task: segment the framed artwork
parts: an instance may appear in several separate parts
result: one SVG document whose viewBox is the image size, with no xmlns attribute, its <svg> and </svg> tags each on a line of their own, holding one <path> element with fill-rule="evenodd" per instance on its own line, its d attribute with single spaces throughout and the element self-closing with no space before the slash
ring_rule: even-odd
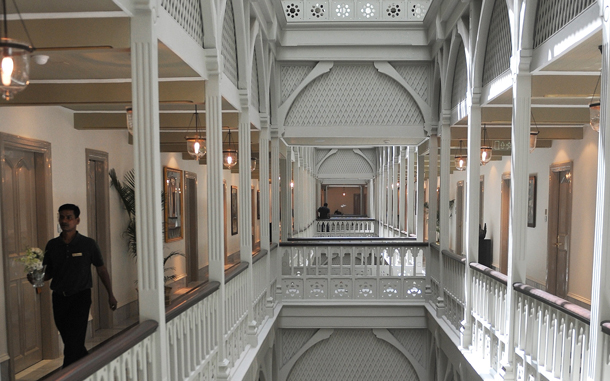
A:
<svg viewBox="0 0 610 381">
<path fill-rule="evenodd" d="M 237 209 L 238 205 L 237 201 L 238 199 L 237 188 L 236 186 L 231 186 L 231 235 L 235 235 L 238 234 L 238 213 Z"/>
<path fill-rule="evenodd" d="M 183 238 L 183 193 L 182 191 L 183 187 L 182 170 L 164 167 L 165 197 L 165 214 L 164 218 L 165 228 L 165 242 L 170 242 L 179 240 Z"/>
<path fill-rule="evenodd" d="M 257 220 L 260 220 L 260 190 L 257 190 L 256 207 L 256 212 Z"/>
<path fill-rule="evenodd" d="M 528 202 L 527 225 L 529 227 L 536 227 L 536 199 L 537 195 L 536 192 L 536 175 L 530 175 L 528 185 Z"/>
</svg>

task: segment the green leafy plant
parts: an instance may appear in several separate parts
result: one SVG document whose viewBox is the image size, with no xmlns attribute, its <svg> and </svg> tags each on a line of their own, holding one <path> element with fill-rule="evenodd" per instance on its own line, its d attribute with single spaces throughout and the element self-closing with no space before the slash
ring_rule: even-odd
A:
<svg viewBox="0 0 610 381">
<path fill-rule="evenodd" d="M 135 173 L 134 169 L 127 171 L 124 176 L 122 182 L 118 179 L 115 169 L 110 169 L 109 174 L 111 186 L 117 190 L 121 201 L 128 214 L 129 220 L 128 224 L 123 234 L 128 240 L 128 253 L 135 259 L 137 259 L 137 247 L 136 224 L 135 191 Z M 165 267 L 168 260 L 176 256 L 184 256 L 184 254 L 178 251 L 172 251 L 163 259 L 164 271 L 174 271 L 175 267 Z M 176 275 L 173 273 L 169 275 L 164 275 L 164 279 L 165 283 L 176 279 Z M 164 195 L 162 194 L 161 203 L 164 208 Z"/>
</svg>

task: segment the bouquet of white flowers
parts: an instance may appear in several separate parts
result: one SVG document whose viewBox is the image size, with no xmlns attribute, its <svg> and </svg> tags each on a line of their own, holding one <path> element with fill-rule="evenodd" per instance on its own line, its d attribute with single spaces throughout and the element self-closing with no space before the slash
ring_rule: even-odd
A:
<svg viewBox="0 0 610 381">
<path fill-rule="evenodd" d="M 44 252 L 40 248 L 34 247 L 30 247 L 26 249 L 26 255 L 18 259 L 21 262 L 25 265 L 25 272 L 31 275 L 34 287 L 42 287 L 44 284 L 44 277 L 45 273 L 43 265 Z"/>
</svg>

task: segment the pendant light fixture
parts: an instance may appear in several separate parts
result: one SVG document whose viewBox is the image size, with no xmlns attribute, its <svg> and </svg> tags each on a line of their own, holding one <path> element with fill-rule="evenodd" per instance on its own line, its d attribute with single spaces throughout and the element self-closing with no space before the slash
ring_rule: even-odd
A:
<svg viewBox="0 0 610 381">
<path fill-rule="evenodd" d="M 228 137 L 227 148 L 226 150 L 223 150 L 223 164 L 225 168 L 230 169 L 234 167 L 237 163 L 238 157 L 238 153 L 236 149 L 232 148 L 231 134 L 231 130 L 229 128 L 227 136 Z"/>
<path fill-rule="evenodd" d="M 29 83 L 29 70 L 30 54 L 36 49 L 30 45 L 14 40 L 8 37 L 8 28 L 7 17 L 6 0 L 2 0 L 3 12 L 3 34 L 0 40 L 0 89 L 2 96 L 5 100 L 11 100 L 15 94 L 26 88 Z M 29 41 L 31 40 L 20 13 L 14 1 L 13 2 Z"/>
<path fill-rule="evenodd" d="M 197 105 L 195 105 L 195 113 L 193 114 L 189 123 L 189 130 L 194 118 L 195 122 L 195 137 L 188 137 L 188 129 L 187 132 L 187 136 L 185 136 L 187 148 L 187 152 L 193 157 L 197 160 L 201 159 L 207 153 L 206 147 L 205 140 L 199 130 L 200 123 L 198 114 Z"/>
<path fill-rule="evenodd" d="M 255 157 L 251 157 L 251 164 L 250 168 L 251 172 L 254 172 L 256 168 L 257 163 L 257 159 Z"/>
<path fill-rule="evenodd" d="M 132 107 L 127 107 L 125 108 L 126 114 L 126 122 L 128 131 L 132 136 L 133 134 L 133 111 Z"/>
<path fill-rule="evenodd" d="M 533 115 L 533 113 L 531 113 L 532 120 L 534 124 L 536 131 L 530 130 L 529 149 L 530 153 L 534 151 L 536 147 L 538 134 L 539 134 L 539 129 L 537 126 L 537 124 Z"/>
<path fill-rule="evenodd" d="M 492 150 L 491 146 L 487 146 L 487 134 L 486 125 L 484 125 L 483 130 L 484 143 L 481 147 L 481 165 L 486 165 L 491 159 Z"/>
<path fill-rule="evenodd" d="M 456 170 L 460 171 L 464 171 L 466 168 L 467 161 L 467 157 L 462 154 L 462 140 L 460 140 L 459 145 L 460 143 L 459 153 L 460 154 L 455 156 L 455 166 Z"/>
</svg>

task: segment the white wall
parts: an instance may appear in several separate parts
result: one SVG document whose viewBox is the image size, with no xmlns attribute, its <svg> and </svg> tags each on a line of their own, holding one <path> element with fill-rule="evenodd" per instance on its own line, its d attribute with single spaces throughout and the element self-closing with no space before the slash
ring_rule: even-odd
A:
<svg viewBox="0 0 610 381">
<path fill-rule="evenodd" d="M 555 140 L 551 148 L 537 148 L 529 157 L 529 173 L 537 176 L 537 193 L 536 228 L 527 228 L 527 277 L 542 285 L 546 284 L 547 239 L 548 223 L 546 217 L 548 209 L 550 164 L 573 161 L 573 196 L 568 296 L 586 303 L 590 303 L 594 230 L 597 166 L 597 144 L 598 134 L 585 126 L 583 140 Z M 486 238 L 492 239 L 493 245 L 493 265 L 499 268 L 500 256 L 500 226 L 502 173 L 510 172 L 510 157 L 505 157 L 500 161 L 493 161 L 481 168 L 481 174 L 484 178 L 484 221 L 487 225 L 488 230 Z M 454 171 L 451 176 L 450 199 L 455 199 L 457 181 L 465 181 L 466 172 Z M 450 222 L 450 247 L 455 248 L 455 207 Z"/>
</svg>

